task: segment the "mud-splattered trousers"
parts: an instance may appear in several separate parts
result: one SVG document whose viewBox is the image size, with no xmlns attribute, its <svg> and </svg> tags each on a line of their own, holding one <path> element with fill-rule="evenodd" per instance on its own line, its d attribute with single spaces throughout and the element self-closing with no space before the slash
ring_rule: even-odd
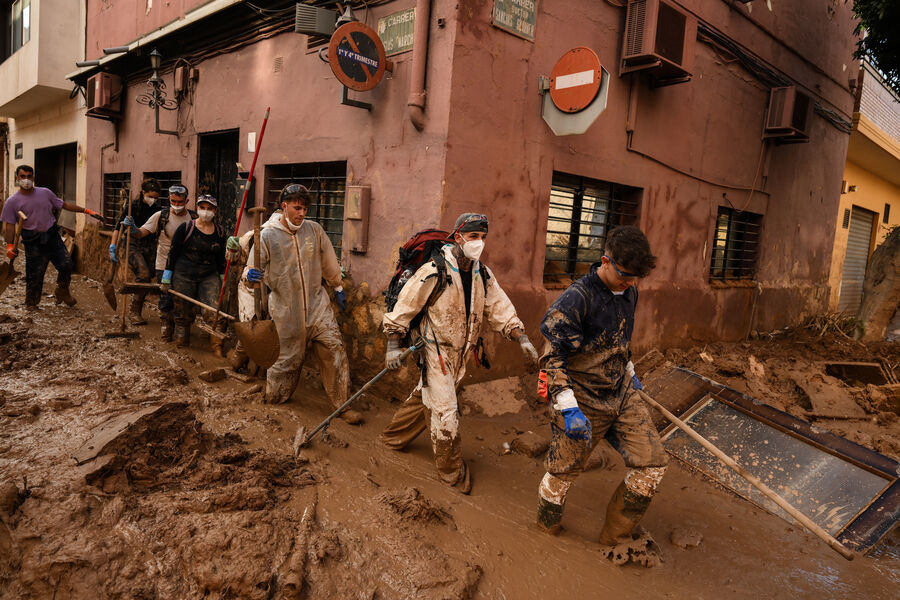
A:
<svg viewBox="0 0 900 600">
<path fill-rule="evenodd" d="M 216 307 L 220 290 L 221 278 L 217 272 L 204 275 L 189 271 L 175 271 L 172 275 L 171 289 L 211 306 Z M 186 301 L 178 300 L 175 304 L 174 318 L 175 322 L 179 327 L 187 329 L 195 321 L 196 315 L 202 311 L 211 325 L 213 321 L 213 311 L 204 309 Z"/>
<path fill-rule="evenodd" d="M 280 219 L 269 219 L 263 226 L 260 238 L 260 262 L 265 274 L 264 282 L 270 288 L 269 309 L 279 335 L 280 353 L 277 362 L 266 371 L 266 402 L 283 403 L 290 399 L 299 382 L 306 353 L 310 349 L 314 350 L 320 365 L 320 375 L 327 394 L 335 408 L 344 403 L 349 395 L 349 363 L 328 294 L 322 284 L 323 279 L 332 287 L 341 286 L 341 272 L 333 247 L 323 228 L 313 221 L 304 220 L 297 232 L 290 231 Z M 249 268 L 256 267 L 254 253 L 250 251 L 244 281 Z"/>
<path fill-rule="evenodd" d="M 154 265 L 157 251 L 155 239 L 149 236 L 137 242 L 132 238 L 128 259 L 129 266 L 137 282 L 148 283 L 154 278 L 155 272 Z M 133 303 L 138 306 L 142 306 L 148 293 L 148 292 L 136 292 L 133 297 Z"/>
<path fill-rule="evenodd" d="M 437 282 L 437 266 L 430 261 L 419 269 L 401 290 L 394 310 L 383 317 L 384 333 L 402 335 L 407 333 L 413 318 L 424 308 L 426 312 L 418 327 L 417 335 L 426 340 L 422 356 L 424 363 L 423 374 L 416 388 L 395 416 L 382 438 L 389 446 L 400 448 L 421 432 L 423 419 L 417 411 L 418 398 L 430 414 L 428 420 L 437 469 L 442 480 L 452 485 L 467 477 L 467 468 L 461 457 L 459 426 L 459 414 L 456 387 L 464 375 L 466 358 L 477 342 L 484 321 L 509 339 L 515 329 L 524 327 L 508 297 L 491 272 L 477 261 L 472 264 L 470 311 L 467 319 L 462 281 L 457 261 L 451 252 L 452 244 L 442 248 L 450 281 L 430 307 L 425 306 Z M 487 288 L 480 279 L 487 273 Z"/>
<path fill-rule="evenodd" d="M 25 250 L 26 292 L 25 304 L 35 306 L 39 304 L 42 292 L 44 278 L 48 264 L 52 262 L 57 271 L 57 285 L 61 287 L 68 287 L 74 265 L 59 234 L 59 227 L 55 223 L 48 231 L 42 232 L 22 230 L 21 237 Z"/>
<path fill-rule="evenodd" d="M 606 438 L 622 455 L 630 470 L 624 479 L 627 489 L 642 497 L 651 498 L 663 474 L 668 460 L 646 406 L 630 388 L 631 382 L 624 372 L 631 355 L 630 344 L 638 295 L 633 285 L 620 295 L 613 294 L 596 273 L 599 263 L 594 263 L 589 274 L 572 284 L 550 307 L 541 324 L 541 331 L 548 342 L 548 348 L 541 360 L 542 369 L 546 372 L 550 398 L 551 446 L 547 460 L 547 471 L 538 489 L 541 499 L 557 506 L 560 515 L 568 489 L 583 469 L 585 461 L 600 440 Z M 572 390 L 579 407 L 592 424 L 591 440 L 574 440 L 565 435 L 564 416 L 553 406 L 555 397 L 566 388 Z"/>
</svg>

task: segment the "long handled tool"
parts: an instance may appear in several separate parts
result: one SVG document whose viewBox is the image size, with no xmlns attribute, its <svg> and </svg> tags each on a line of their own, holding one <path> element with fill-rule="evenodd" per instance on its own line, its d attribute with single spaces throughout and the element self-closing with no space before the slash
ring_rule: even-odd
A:
<svg viewBox="0 0 900 600">
<path fill-rule="evenodd" d="M 0 266 L 0 295 L 15 278 L 18 274 L 14 268 L 15 256 L 9 262 Z M 13 248 L 17 251 L 22 230 L 24 223 L 28 218 L 22 211 L 18 211 L 18 220 L 15 229 L 13 244 Z"/>
<path fill-rule="evenodd" d="M 127 302 L 123 296 L 122 302 L 121 319 L 121 326 L 119 331 L 115 332 L 107 332 L 105 335 L 106 338 L 138 338 L 140 334 L 136 331 L 127 331 L 126 320 Z M 125 284 L 127 284 L 128 274 L 128 267 L 130 247 L 131 230 L 130 226 L 126 232 L 126 239 L 124 260 L 126 265 L 125 276 Z M 132 201 L 126 197 L 127 207 L 128 205 L 127 215 L 131 218 Z"/>
<path fill-rule="evenodd" d="M 238 322 L 234 324 L 235 333 L 239 340 L 245 353 L 253 362 L 263 369 L 268 369 L 276 362 L 280 353 L 280 343 L 276 326 L 273 320 L 263 317 L 268 317 L 268 290 L 263 282 L 259 282 L 254 290 L 255 316 L 248 322 Z M 261 258 L 260 245 L 260 233 L 262 216 L 265 211 L 265 207 L 255 207 L 248 210 L 255 218 L 254 231 L 254 264 L 259 267 Z"/>
<path fill-rule="evenodd" d="M 114 311 L 117 310 L 117 301 L 116 292 L 113 283 L 117 270 L 117 262 L 110 261 L 110 273 L 108 278 L 102 289 L 104 296 L 111 307 Z M 122 223 L 120 222 L 116 229 L 117 237 L 116 235 L 117 243 L 122 234 Z"/>
<path fill-rule="evenodd" d="M 249 191 L 252 186 L 253 178 L 258 157 L 270 112 L 270 108 L 267 108 L 256 146 L 242 200 L 233 236 L 238 235 L 241 222 Z M 231 264 L 231 261 L 227 261 L 222 284 L 215 309 L 217 315 L 221 305 Z M 216 329 L 218 325 L 218 316 L 213 322 L 213 329 Z"/>
<path fill-rule="evenodd" d="M 119 293 L 125 295 L 134 294 L 140 292 L 152 294 L 157 294 L 161 293 L 160 284 L 156 283 L 133 282 L 125 284 L 119 289 Z M 166 293 L 187 301 L 211 312 L 215 310 L 214 307 L 170 288 Z M 219 311 L 219 316 L 226 319 L 233 320 L 237 318 L 225 312 Z M 224 334 L 218 334 L 224 337 Z"/>
<path fill-rule="evenodd" d="M 755 487 L 768 498 L 774 502 L 810 531 L 825 542 L 847 560 L 853 560 L 854 553 L 838 541 L 826 531 L 795 508 L 756 477 L 678 418 L 652 398 L 641 390 L 636 390 L 641 397 L 689 436 Z"/>
<path fill-rule="evenodd" d="M 340 415 L 344 410 L 362 394 L 384 376 L 388 372 L 387 368 L 383 369 L 354 394 L 344 403 L 332 413 L 312 431 L 307 436 L 305 427 L 300 427 L 295 435 L 293 448 L 295 456 L 300 449 L 308 445 L 319 431 L 323 431 L 323 436 L 325 431 L 333 419 Z M 411 346 L 404 350 L 400 357 L 401 361 L 424 346 L 424 341 L 420 339 L 415 345 Z"/>
</svg>

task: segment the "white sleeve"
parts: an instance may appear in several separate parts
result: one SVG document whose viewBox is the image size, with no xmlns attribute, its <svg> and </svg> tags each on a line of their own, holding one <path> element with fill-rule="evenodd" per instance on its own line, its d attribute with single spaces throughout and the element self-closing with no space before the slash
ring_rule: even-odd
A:
<svg viewBox="0 0 900 600">
<path fill-rule="evenodd" d="M 140 228 L 146 230 L 151 233 L 155 233 L 157 230 L 160 217 L 162 211 L 158 211 L 152 215 Z"/>
</svg>

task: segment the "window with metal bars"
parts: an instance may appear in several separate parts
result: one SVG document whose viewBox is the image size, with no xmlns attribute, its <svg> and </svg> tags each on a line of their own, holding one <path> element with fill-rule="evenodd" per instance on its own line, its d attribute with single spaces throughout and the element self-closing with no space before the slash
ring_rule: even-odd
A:
<svg viewBox="0 0 900 600">
<path fill-rule="evenodd" d="M 641 192 L 639 188 L 555 172 L 551 188 L 545 250 L 544 283 L 552 287 L 567 285 L 577 278 L 587 274 L 592 263 L 599 261 L 604 251 L 606 238 L 609 230 L 619 225 L 632 225 L 636 223 Z"/>
<path fill-rule="evenodd" d="M 265 191 L 264 200 L 268 215 L 280 207 L 279 200 L 280 191 L 289 183 L 299 183 L 310 189 L 311 203 L 306 217 L 319 223 L 325 229 L 339 260 L 341 256 L 341 250 L 344 215 L 344 202 L 346 182 L 346 162 L 342 161 L 316 163 L 299 163 L 279 165 L 265 165 Z"/>
<path fill-rule="evenodd" d="M 755 277 L 761 232 L 762 215 L 735 210 L 727 207 L 719 207 L 717 217 L 711 258 L 710 279 L 721 281 L 751 280 Z"/>
<path fill-rule="evenodd" d="M 102 228 L 111 229 L 115 227 L 118 215 L 122 207 L 125 206 L 130 196 L 131 184 L 131 177 L 130 173 L 110 173 L 104 174 L 103 183 Z"/>
<path fill-rule="evenodd" d="M 161 188 L 160 199 L 165 204 L 167 204 L 168 194 L 168 188 L 175 184 L 182 184 L 181 175 L 181 171 L 160 171 L 156 172 L 143 172 L 143 179 L 152 178 L 157 180 Z"/>
</svg>

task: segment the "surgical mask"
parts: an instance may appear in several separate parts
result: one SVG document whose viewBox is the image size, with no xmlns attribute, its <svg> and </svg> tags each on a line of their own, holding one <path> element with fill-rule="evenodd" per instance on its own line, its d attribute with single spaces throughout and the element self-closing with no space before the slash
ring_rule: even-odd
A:
<svg viewBox="0 0 900 600">
<path fill-rule="evenodd" d="M 282 218 L 282 222 L 287 226 L 289 230 L 293 233 L 297 232 L 301 227 L 302 223 L 298 225 L 294 225 L 286 216 Z"/>
<path fill-rule="evenodd" d="M 479 240 L 466 241 L 462 247 L 463 253 L 469 260 L 478 260 L 484 248 L 484 240 Z"/>
<path fill-rule="evenodd" d="M 612 291 L 612 294 L 616 296 L 620 296 L 624 295 L 625 291 L 624 290 L 622 291 Z"/>
<path fill-rule="evenodd" d="M 145 196 L 143 198 L 143 202 L 149 206 L 152 206 L 155 202 L 157 200 L 151 197 Z"/>
<path fill-rule="evenodd" d="M 214 219 L 215 215 L 215 211 L 204 209 L 198 209 L 197 212 L 198 217 L 201 221 L 210 222 Z"/>
<path fill-rule="evenodd" d="M 176 214 L 180 214 L 184 213 L 186 209 L 186 205 L 177 206 L 175 205 L 170 205 L 170 210 Z"/>
<path fill-rule="evenodd" d="M 34 185 L 34 180 L 22 178 L 18 182 L 19 187 L 24 190 L 29 190 L 33 189 Z"/>
</svg>

